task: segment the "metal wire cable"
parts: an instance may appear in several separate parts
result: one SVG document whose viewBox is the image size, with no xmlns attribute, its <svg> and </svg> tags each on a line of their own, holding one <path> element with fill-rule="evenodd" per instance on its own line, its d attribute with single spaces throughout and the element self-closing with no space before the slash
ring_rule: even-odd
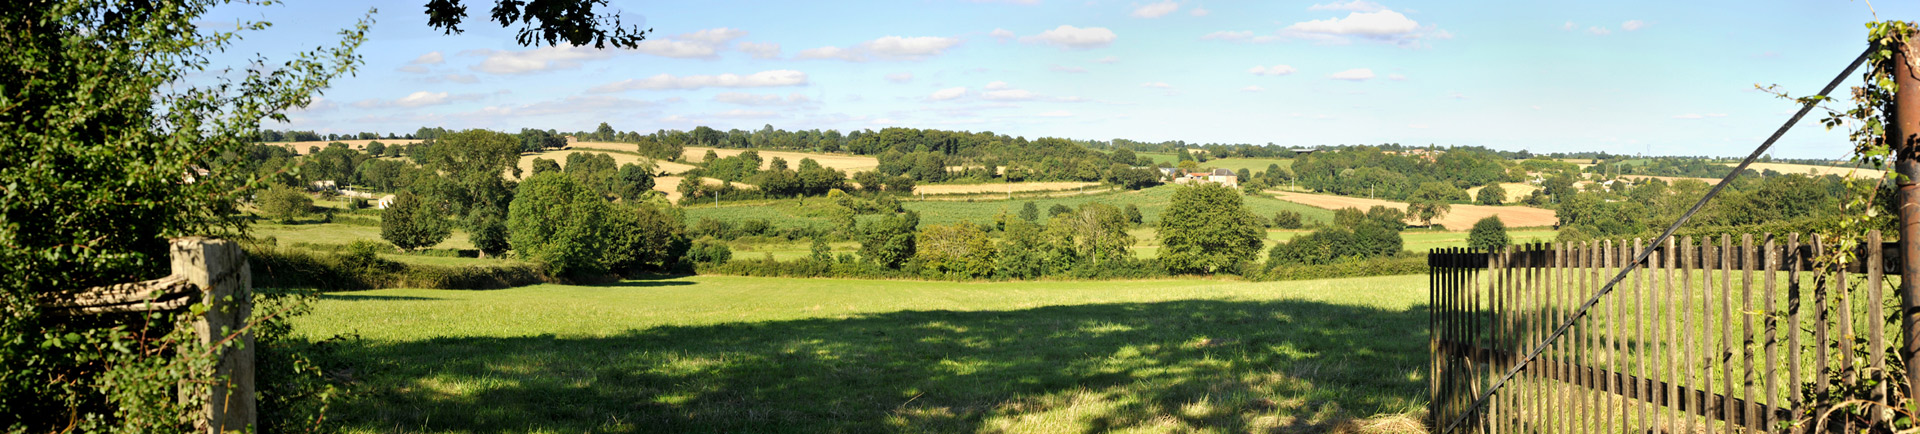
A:
<svg viewBox="0 0 1920 434">
<path fill-rule="evenodd" d="M 1487 389 L 1459 416 L 1452 421 L 1440 434 L 1449 434 L 1482 408 L 1493 394 L 1537 358 L 1549 345 L 1569 331 L 1571 327 L 1632 271 L 1645 261 L 1655 249 L 1646 249 L 1589 298 L 1570 316 L 1518 363 Z M 1650 244 L 1657 247 L 1674 235 L 1676 231 L 1741 173 L 1818 104 L 1818 99 L 1808 102 L 1676 221 Z M 1867 51 L 1863 51 L 1851 64 L 1822 89 L 1818 95 L 1824 98 L 1865 62 L 1872 50 L 1871 46 Z"/>
</svg>

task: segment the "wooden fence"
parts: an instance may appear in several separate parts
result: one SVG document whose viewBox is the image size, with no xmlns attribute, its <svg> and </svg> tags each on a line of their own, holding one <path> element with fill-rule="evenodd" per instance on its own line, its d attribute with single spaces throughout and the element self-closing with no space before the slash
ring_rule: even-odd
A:
<svg viewBox="0 0 1920 434">
<path fill-rule="evenodd" d="M 1897 306 L 1884 276 L 1894 251 L 1873 231 L 1849 263 L 1834 265 L 1848 272 L 1822 271 L 1814 259 L 1829 249 L 1819 238 L 1794 235 L 1667 241 L 1535 360 L 1489 398 L 1486 407 L 1470 412 L 1473 402 L 1645 248 L 1641 241 L 1529 245 L 1492 253 L 1443 248 L 1431 252 L 1430 418 L 1437 431 L 1464 414 L 1472 413 L 1456 432 L 1571 432 L 1594 433 L 1653 432 L 1807 432 L 1802 387 L 1828 391 L 1832 377 L 1857 378 L 1865 368 L 1884 369 L 1889 346 L 1897 345 L 1898 324 L 1889 327 L 1889 305 Z M 1882 382 L 1875 395 L 1884 402 L 1888 394 Z M 1865 352 L 1844 355 L 1857 345 L 1864 345 Z"/>
<path fill-rule="evenodd" d="M 75 315 L 180 310 L 196 303 L 208 304 L 206 312 L 191 324 L 202 344 L 211 347 L 231 336 L 238 341 L 222 350 L 211 377 L 217 381 L 203 392 L 206 406 L 196 421 L 196 430 L 211 433 L 252 430 L 257 424 L 255 406 L 253 333 L 249 332 L 233 335 L 234 331 L 242 330 L 251 314 L 252 277 L 244 253 L 237 244 L 224 240 L 199 237 L 171 239 L 170 248 L 171 275 L 160 279 L 89 288 L 70 297 L 44 301 L 44 306 L 62 314 Z"/>
</svg>

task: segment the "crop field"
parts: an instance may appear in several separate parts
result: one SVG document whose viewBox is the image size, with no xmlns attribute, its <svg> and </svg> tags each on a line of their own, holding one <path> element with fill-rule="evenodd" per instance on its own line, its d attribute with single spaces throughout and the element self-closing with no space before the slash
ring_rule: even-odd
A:
<svg viewBox="0 0 1920 434">
<path fill-rule="evenodd" d="M 1223 158 L 1221 159 L 1212 159 L 1199 165 L 1204 168 L 1223 168 L 1234 171 L 1244 168 L 1253 173 L 1258 173 L 1265 170 L 1271 165 L 1277 164 L 1281 167 L 1290 169 L 1294 160 L 1290 159 L 1255 158 Z"/>
<path fill-rule="evenodd" d="M 377 141 L 389 146 L 398 144 L 402 145 L 418 143 L 422 140 L 414 139 L 374 139 L 372 140 L 332 140 L 285 142 L 269 142 L 263 144 L 278 145 L 282 146 L 301 154 L 306 154 L 309 147 L 315 147 L 326 148 L 330 143 L 337 142 L 345 143 L 349 147 L 356 150 L 364 151 L 367 145 L 371 142 Z"/>
<path fill-rule="evenodd" d="M 524 176 L 530 176 L 534 159 L 539 158 L 553 160 L 564 168 L 570 154 L 578 153 L 601 154 L 609 155 L 614 161 L 616 166 L 628 164 L 639 164 L 645 162 L 653 162 L 662 171 L 669 173 L 680 173 L 693 167 L 677 163 L 659 161 L 632 153 L 606 152 L 590 149 L 568 149 L 566 150 L 556 150 L 533 153 L 522 153 L 517 164 Z"/>
<path fill-rule="evenodd" d="M 1403 276 L 1267 283 L 1199 279 L 1143 281 L 959 283 L 717 277 L 625 281 L 604 287 L 545 285 L 493 291 L 383 290 L 324 294 L 312 313 L 296 319 L 295 332 L 313 340 L 350 333 L 324 361 L 355 384 L 331 409 L 329 423 L 347 432 L 1350 432 L 1419 432 L 1426 391 L 1426 276 Z"/>
<path fill-rule="evenodd" d="M 1506 198 L 1504 203 L 1517 203 L 1524 200 L 1531 195 L 1532 192 L 1540 189 L 1540 187 L 1525 183 L 1500 183 L 1501 188 L 1506 191 Z M 1477 199 L 1477 193 L 1485 187 L 1474 187 L 1466 190 L 1468 197 Z"/>
<path fill-rule="evenodd" d="M 878 167 L 877 159 L 873 157 L 848 154 L 831 154 L 755 149 L 763 160 L 762 169 L 769 167 L 772 157 L 778 157 L 786 160 L 790 168 L 797 168 L 799 160 L 810 158 L 825 167 L 842 170 L 850 174 L 856 172 L 872 170 Z M 741 154 L 746 149 L 732 149 L 689 146 L 684 148 L 682 161 L 701 162 L 706 152 L 710 150 L 722 158 Z"/>
<path fill-rule="evenodd" d="M 1020 182 L 1014 183 L 943 184 L 927 185 L 916 185 L 913 193 L 934 195 L 949 194 L 1000 193 L 1011 193 L 1041 191 L 1049 191 L 1072 190 L 1078 188 L 1097 186 L 1101 183 L 1091 182 Z"/>
<path fill-rule="evenodd" d="M 1012 200 L 994 200 L 990 197 L 972 201 L 954 200 L 903 200 L 903 207 L 920 213 L 922 224 L 944 224 L 966 221 L 982 224 L 991 224 L 997 214 L 1017 215 L 1025 202 L 1032 201 L 1044 213 L 1054 204 L 1076 207 L 1084 203 L 1095 202 L 1121 207 L 1134 203 L 1141 211 L 1146 225 L 1156 224 L 1160 213 L 1166 209 L 1177 186 L 1163 185 L 1136 191 L 1122 191 L 1110 193 L 1037 198 L 1016 198 Z M 689 223 L 704 218 L 731 221 L 750 219 L 765 219 L 778 227 L 815 225 L 824 226 L 829 223 L 831 201 L 823 198 L 808 198 L 730 203 L 718 205 L 695 205 L 685 209 Z M 1242 197 L 1249 208 L 1259 217 L 1270 218 L 1280 210 L 1300 212 L 1305 220 L 1331 222 L 1332 210 L 1263 197 Z"/>
<path fill-rule="evenodd" d="M 1868 168 L 1854 168 L 1782 163 L 1768 163 L 1754 162 L 1749 167 L 1756 171 L 1772 170 L 1785 174 L 1807 174 L 1812 173 L 1819 177 L 1831 174 L 1843 177 L 1851 176 L 1860 179 L 1876 179 L 1883 176 L 1883 172 Z"/>
<path fill-rule="evenodd" d="M 1442 218 L 1434 220 L 1434 224 L 1440 224 L 1452 230 L 1466 230 L 1479 220 L 1489 216 L 1498 215 L 1508 228 L 1553 226 L 1558 221 L 1553 210 L 1520 206 L 1492 206 L 1453 204 L 1450 211 Z M 1377 205 L 1382 205 L 1402 210 L 1406 209 L 1409 204 L 1402 202 L 1321 194 L 1299 193 L 1269 190 L 1269 192 L 1287 201 L 1331 210 L 1349 207 L 1365 210 Z"/>
<path fill-rule="evenodd" d="M 683 181 L 684 176 L 662 176 L 655 178 L 655 182 L 653 190 L 663 192 L 670 201 L 677 203 L 683 195 L 677 190 L 679 183 Z M 716 178 L 700 177 L 702 183 L 709 185 L 723 185 L 724 181 Z M 738 188 L 747 189 L 753 189 L 758 187 L 750 184 L 738 183 L 733 184 Z"/>
</svg>

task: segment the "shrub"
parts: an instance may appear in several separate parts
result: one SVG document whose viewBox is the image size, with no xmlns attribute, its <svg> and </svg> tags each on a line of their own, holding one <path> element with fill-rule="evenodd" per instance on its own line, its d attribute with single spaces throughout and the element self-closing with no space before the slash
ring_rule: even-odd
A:
<svg viewBox="0 0 1920 434">
<path fill-rule="evenodd" d="M 703 238 L 693 241 L 686 253 L 686 258 L 691 262 L 713 264 L 726 264 L 732 257 L 731 249 L 727 245 L 712 238 Z"/>
<path fill-rule="evenodd" d="M 1506 199 L 1506 192 L 1504 188 L 1497 184 L 1489 184 L 1476 193 L 1476 200 L 1479 204 L 1486 205 L 1501 205 Z"/>
<path fill-rule="evenodd" d="M 1302 216 L 1298 213 L 1293 211 L 1283 210 L 1277 212 L 1273 219 L 1273 226 L 1277 228 L 1288 229 L 1299 229 L 1302 225 Z"/>
</svg>

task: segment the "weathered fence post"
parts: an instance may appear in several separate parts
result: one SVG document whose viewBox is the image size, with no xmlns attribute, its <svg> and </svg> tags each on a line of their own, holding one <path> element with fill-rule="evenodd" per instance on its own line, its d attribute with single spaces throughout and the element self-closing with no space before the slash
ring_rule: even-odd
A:
<svg viewBox="0 0 1920 434">
<path fill-rule="evenodd" d="M 236 243 L 226 240 L 197 237 L 172 239 L 170 252 L 172 276 L 184 277 L 189 283 L 203 289 L 201 302 L 210 305 L 206 314 L 193 325 L 202 343 L 211 347 L 219 344 L 235 331 L 244 327 L 251 314 L 251 287 L 250 274 L 244 253 Z M 254 378 L 255 363 L 253 333 L 249 331 L 239 335 L 220 355 L 213 374 L 220 381 L 207 390 L 204 426 L 195 427 L 203 432 L 252 431 L 256 424 Z"/>
<path fill-rule="evenodd" d="M 1920 390 L 1920 343 L 1920 149 L 1916 149 L 1914 134 L 1920 133 L 1920 78 L 1910 63 L 1909 45 L 1893 48 L 1892 71 L 1898 88 L 1894 97 L 1895 103 L 1886 125 L 1887 142 L 1896 152 L 1895 169 L 1899 175 L 1897 200 L 1899 221 L 1901 277 L 1899 287 L 1902 323 L 1902 344 L 1901 357 L 1908 369 L 1906 375 L 1911 390 Z"/>
</svg>

